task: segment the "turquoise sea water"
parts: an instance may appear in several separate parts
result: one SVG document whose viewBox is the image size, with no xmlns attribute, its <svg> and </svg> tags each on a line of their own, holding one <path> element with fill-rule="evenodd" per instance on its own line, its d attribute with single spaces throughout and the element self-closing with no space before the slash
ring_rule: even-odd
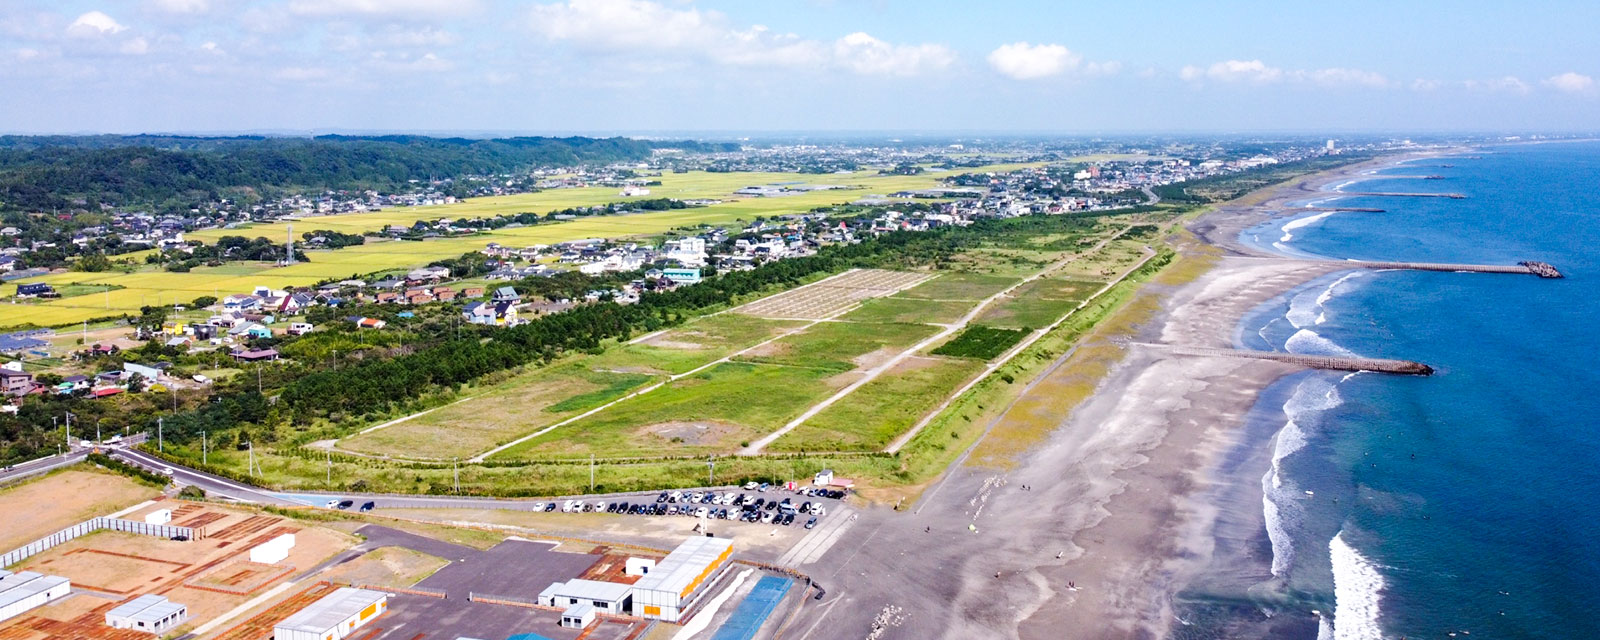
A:
<svg viewBox="0 0 1600 640">
<path fill-rule="evenodd" d="M 1260 308 L 1241 323 L 1236 340 L 1244 347 L 1306 353 L 1345 353 L 1423 361 L 1440 372 L 1428 378 L 1318 372 L 1290 376 L 1265 391 L 1250 419 L 1258 454 L 1240 453 L 1233 489 L 1218 491 L 1224 514 L 1216 531 L 1217 557 L 1233 564 L 1179 596 L 1180 637 L 1467 638 L 1600 638 L 1600 334 L 1600 200 L 1600 142 L 1496 147 L 1384 169 L 1347 191 L 1462 192 L 1468 199 L 1344 197 L 1318 201 L 1387 210 L 1382 213 L 1345 212 L 1280 220 L 1246 231 L 1243 240 L 1286 253 L 1350 259 L 1509 264 L 1529 259 L 1552 262 L 1569 276 L 1563 280 L 1496 274 L 1353 271 L 1326 276 Z M 1442 180 L 1386 179 L 1382 175 L 1444 175 Z"/>
</svg>

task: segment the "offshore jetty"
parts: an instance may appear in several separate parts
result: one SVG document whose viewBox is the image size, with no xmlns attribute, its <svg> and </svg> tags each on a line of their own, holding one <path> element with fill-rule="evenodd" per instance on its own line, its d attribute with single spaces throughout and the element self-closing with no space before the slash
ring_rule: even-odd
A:
<svg viewBox="0 0 1600 640">
<path fill-rule="evenodd" d="M 1174 354 L 1202 357 L 1230 357 L 1273 361 L 1313 368 L 1330 370 L 1379 372 L 1406 375 L 1428 376 L 1435 372 L 1433 368 L 1423 363 L 1406 360 L 1297 354 L 1235 349 L 1142 343 L 1130 343 L 1139 346 L 1162 349 Z"/>
<path fill-rule="evenodd" d="M 1336 192 L 1341 196 L 1366 196 L 1389 197 L 1430 197 L 1454 199 L 1467 199 L 1466 195 L 1458 193 L 1431 193 L 1409 192 Z"/>
<path fill-rule="evenodd" d="M 1440 263 L 1400 262 L 1348 261 L 1343 264 L 1356 268 L 1456 272 L 1495 273 L 1525 275 L 1529 274 L 1548 279 L 1559 279 L 1565 277 L 1558 269 L 1549 263 L 1536 261 L 1522 261 L 1514 265 L 1487 265 Z"/>
</svg>

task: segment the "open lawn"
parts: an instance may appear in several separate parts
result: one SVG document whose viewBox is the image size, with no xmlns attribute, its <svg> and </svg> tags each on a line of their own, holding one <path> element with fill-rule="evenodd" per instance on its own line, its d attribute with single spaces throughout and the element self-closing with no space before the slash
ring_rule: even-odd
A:
<svg viewBox="0 0 1600 640">
<path fill-rule="evenodd" d="M 957 300 L 980 301 L 1016 283 L 1021 278 L 965 273 L 945 273 L 936 278 L 896 294 L 894 297 L 930 300 Z"/>
<path fill-rule="evenodd" d="M 77 466 L 0 490 L 0 514 L 7 514 L 0 529 L 0 551 L 12 549 L 92 517 L 106 515 L 161 495 L 159 490 L 122 476 L 95 470 L 91 467 Z"/>
<path fill-rule="evenodd" d="M 801 326 L 801 322 L 764 319 L 734 314 L 720 314 L 696 319 L 663 333 L 611 348 L 601 355 L 587 358 L 588 366 L 598 370 L 675 374 L 689 371 L 767 339 L 786 329 Z"/>
<path fill-rule="evenodd" d="M 417 459 L 447 459 L 470 456 L 567 417 L 613 400 L 653 380 L 650 375 L 591 370 L 579 362 L 546 369 L 540 369 L 514 377 L 479 396 L 471 397 L 399 423 L 340 440 L 337 448 L 361 453 Z"/>
<path fill-rule="evenodd" d="M 834 373 L 842 373 L 873 364 L 873 360 L 889 357 L 936 333 L 936 329 L 930 325 L 914 324 L 874 324 L 826 322 L 816 325 L 800 333 L 788 336 L 738 358 L 743 361 L 816 369 Z"/>
<path fill-rule="evenodd" d="M 823 369 L 762 365 L 746 363 L 725 363 L 677 381 L 648 394 L 629 399 L 606 410 L 497 454 L 493 459 L 584 457 L 593 454 L 603 457 L 682 455 L 732 451 L 745 442 L 777 428 L 832 391 L 825 378 L 834 372 Z"/>
<path fill-rule="evenodd" d="M 1101 287 L 1103 283 L 1078 280 L 1054 279 L 1039 279 L 1024 285 L 986 310 L 976 321 L 986 325 L 1011 328 L 1043 328 L 1056 321 Z"/>
<path fill-rule="evenodd" d="M 405 588 L 413 585 L 447 565 L 448 560 L 400 547 L 383 547 L 367 553 L 354 560 L 336 566 L 327 572 L 319 575 L 320 579 L 352 584 Z"/>
<path fill-rule="evenodd" d="M 945 397 L 983 368 L 982 363 L 973 360 L 921 357 L 914 357 L 904 361 L 895 368 L 859 388 L 844 401 L 833 404 L 767 447 L 768 451 L 878 451 L 940 404 Z"/>
<path fill-rule="evenodd" d="M 843 315 L 838 319 L 856 322 L 877 323 L 922 323 L 945 324 L 957 321 L 973 306 L 974 302 L 957 300 L 924 300 L 895 297 L 868 299 L 858 308 Z"/>
</svg>

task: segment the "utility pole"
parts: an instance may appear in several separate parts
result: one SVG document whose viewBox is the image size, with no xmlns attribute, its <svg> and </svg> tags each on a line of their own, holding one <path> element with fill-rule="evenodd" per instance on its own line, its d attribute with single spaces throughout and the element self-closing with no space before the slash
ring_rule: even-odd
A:
<svg viewBox="0 0 1600 640">
<path fill-rule="evenodd" d="M 594 454 L 591 454 L 590 477 L 589 490 L 590 494 L 594 492 L 595 480 L 595 458 Z"/>
<path fill-rule="evenodd" d="M 248 443 L 247 442 L 248 451 L 247 473 L 253 478 L 255 474 L 255 464 L 253 456 L 253 441 Z"/>
<path fill-rule="evenodd" d="M 202 431 L 202 461 L 203 465 L 208 464 L 208 449 L 207 436 L 205 431 Z"/>
<path fill-rule="evenodd" d="M 163 432 L 164 420 L 158 417 L 158 451 L 164 452 L 164 441 Z"/>
<path fill-rule="evenodd" d="M 326 478 L 326 482 L 331 489 L 331 450 L 327 450 L 326 453 L 327 466 L 326 467 L 327 471 Z"/>
<path fill-rule="evenodd" d="M 453 468 L 455 488 L 455 492 L 458 496 L 460 494 L 459 477 L 459 457 L 455 457 L 453 463 Z"/>
<path fill-rule="evenodd" d="M 715 486 L 714 477 L 714 470 L 715 464 L 714 455 L 708 457 L 708 487 Z"/>
<path fill-rule="evenodd" d="M 262 395 L 262 388 L 261 367 L 262 365 L 258 363 L 257 369 L 258 377 L 258 395 Z"/>
</svg>

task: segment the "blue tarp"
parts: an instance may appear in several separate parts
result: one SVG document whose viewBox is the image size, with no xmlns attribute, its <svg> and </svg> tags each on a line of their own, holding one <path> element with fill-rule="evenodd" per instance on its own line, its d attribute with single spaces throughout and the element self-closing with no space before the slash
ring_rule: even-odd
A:
<svg viewBox="0 0 1600 640">
<path fill-rule="evenodd" d="M 782 600 L 794 582 L 790 579 L 773 576 L 767 576 L 760 579 L 730 617 L 717 631 L 711 640 L 750 640 Z"/>
<path fill-rule="evenodd" d="M 549 638 L 535 633 L 524 633 L 511 636 L 506 640 L 550 640 Z"/>
</svg>

